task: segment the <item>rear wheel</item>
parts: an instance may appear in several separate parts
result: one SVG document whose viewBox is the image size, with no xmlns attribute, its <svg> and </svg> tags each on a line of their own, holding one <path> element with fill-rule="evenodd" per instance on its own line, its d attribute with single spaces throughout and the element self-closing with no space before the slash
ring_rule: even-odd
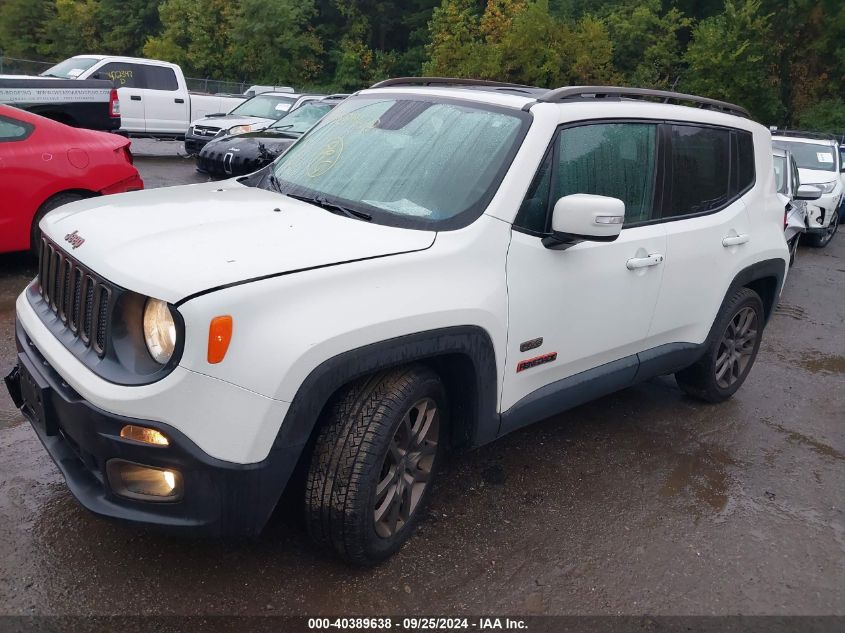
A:
<svg viewBox="0 0 845 633">
<path fill-rule="evenodd" d="M 739 288 L 724 307 L 717 318 L 714 340 L 710 343 L 701 359 L 691 366 L 674 374 L 678 385 L 688 395 L 710 402 L 721 402 L 731 397 L 743 383 L 752 367 L 759 349 L 764 321 L 764 311 L 761 298 L 750 288 Z"/>
<path fill-rule="evenodd" d="M 34 217 L 31 228 L 30 252 L 36 257 L 38 256 L 41 233 L 39 226 L 41 219 L 49 212 L 65 204 L 79 200 L 84 199 L 82 194 L 70 192 L 55 195 L 49 199 L 39 208 Z"/>
<path fill-rule="evenodd" d="M 324 415 L 306 481 L 305 505 L 308 530 L 313 539 L 321 545 L 330 546 L 346 561 L 362 565 L 375 564 L 389 557 L 412 535 L 429 492 L 442 452 L 442 440 L 447 420 L 445 391 L 438 376 L 426 367 L 417 365 L 376 374 L 353 383 L 330 404 Z"/>
</svg>

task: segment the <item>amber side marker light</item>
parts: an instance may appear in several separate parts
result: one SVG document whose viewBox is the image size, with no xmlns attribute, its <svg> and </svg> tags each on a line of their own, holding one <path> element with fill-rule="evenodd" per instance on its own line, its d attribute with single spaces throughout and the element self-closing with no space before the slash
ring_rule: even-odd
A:
<svg viewBox="0 0 845 633">
<path fill-rule="evenodd" d="M 125 425 L 120 432 L 120 437 L 148 444 L 159 446 L 169 446 L 169 439 L 163 434 L 157 430 L 151 428 L 133 425 Z"/>
<path fill-rule="evenodd" d="M 224 316 L 218 316 L 212 319 L 209 327 L 208 350 L 207 360 L 211 364 L 216 364 L 221 362 L 224 358 L 226 354 L 231 340 L 233 329 L 233 320 L 231 316 L 226 315 Z"/>
</svg>

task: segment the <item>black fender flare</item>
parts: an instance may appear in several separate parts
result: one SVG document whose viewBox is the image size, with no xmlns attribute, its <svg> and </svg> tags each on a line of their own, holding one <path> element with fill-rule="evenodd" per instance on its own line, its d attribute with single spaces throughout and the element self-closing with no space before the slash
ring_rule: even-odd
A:
<svg viewBox="0 0 845 633">
<path fill-rule="evenodd" d="M 496 403 L 498 381 L 494 347 L 488 332 L 481 327 L 468 325 L 435 329 L 384 340 L 345 352 L 324 361 L 309 373 L 298 389 L 284 418 L 272 450 L 284 450 L 293 447 L 304 448 L 311 437 L 321 412 L 333 394 L 344 385 L 356 379 L 374 372 L 415 362 L 434 361 L 439 358 L 458 355 L 471 363 L 474 373 L 470 406 L 463 413 L 471 417 L 463 423 L 469 424 L 469 443 L 479 445 L 495 439 L 498 431 L 498 419 Z"/>
<path fill-rule="evenodd" d="M 761 297 L 766 311 L 764 325 L 767 323 L 777 306 L 788 266 L 788 260 L 777 258 L 760 261 L 741 270 L 737 273 L 726 291 L 707 337 L 701 347 L 701 354 L 719 333 L 715 329 L 718 318 L 727 302 L 737 289 L 748 286 L 759 280 L 774 277 L 777 281 L 771 298 Z"/>
</svg>

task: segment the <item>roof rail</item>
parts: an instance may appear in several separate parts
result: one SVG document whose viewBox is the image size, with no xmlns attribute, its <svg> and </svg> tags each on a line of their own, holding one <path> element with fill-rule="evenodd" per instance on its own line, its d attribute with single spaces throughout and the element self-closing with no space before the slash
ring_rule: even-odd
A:
<svg viewBox="0 0 845 633">
<path fill-rule="evenodd" d="M 403 86 L 430 86 L 434 85 L 449 86 L 473 86 L 497 88 L 512 88 L 537 90 L 536 87 L 519 84 L 486 80 L 466 78 L 428 77 L 399 77 L 381 81 L 371 86 L 371 88 L 379 88 Z"/>
<path fill-rule="evenodd" d="M 571 100 L 588 99 L 658 99 L 665 103 L 677 103 L 688 102 L 703 108 L 715 110 L 750 119 L 750 114 L 745 108 L 725 102 L 698 96 L 667 91 L 638 88 L 607 86 L 573 86 L 551 90 L 537 98 L 543 102 L 559 102 Z"/>
<path fill-rule="evenodd" d="M 841 140 L 835 134 L 798 130 L 784 130 L 772 129 L 771 132 L 772 136 L 792 137 L 805 138 L 820 140 L 828 140 L 838 142 Z"/>
</svg>

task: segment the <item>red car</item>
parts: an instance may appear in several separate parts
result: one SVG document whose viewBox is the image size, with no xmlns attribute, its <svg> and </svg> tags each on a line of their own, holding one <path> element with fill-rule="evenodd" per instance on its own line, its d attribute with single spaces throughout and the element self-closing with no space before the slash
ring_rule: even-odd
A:
<svg viewBox="0 0 845 633">
<path fill-rule="evenodd" d="M 0 105 L 0 253 L 31 249 L 36 252 L 39 236 L 38 223 L 47 212 L 63 204 L 88 197 L 143 189 L 143 182 L 133 164 L 129 140 L 119 135 L 71 127 L 6 105 Z"/>
</svg>

